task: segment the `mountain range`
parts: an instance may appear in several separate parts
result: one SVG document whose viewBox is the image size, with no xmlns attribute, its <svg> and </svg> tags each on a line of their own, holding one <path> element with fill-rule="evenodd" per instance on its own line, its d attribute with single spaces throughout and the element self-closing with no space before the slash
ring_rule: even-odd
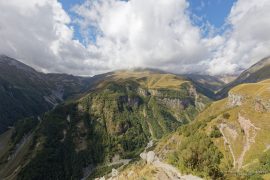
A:
<svg viewBox="0 0 270 180">
<path fill-rule="evenodd" d="M 263 59 L 245 71 L 238 77 L 227 84 L 220 78 L 207 75 L 189 74 L 174 74 L 154 69 L 146 69 L 120 70 L 90 77 L 81 77 L 64 74 L 47 74 L 39 72 L 28 66 L 12 58 L 1 55 L 0 61 L 0 179 L 91 179 L 104 176 L 111 178 L 128 179 L 172 179 L 180 174 L 189 174 L 181 178 L 231 179 L 236 178 L 269 178 L 270 154 L 269 148 L 270 138 L 268 134 L 270 127 L 268 120 L 270 116 L 270 58 Z M 260 174 L 255 172 L 264 171 Z"/>
</svg>

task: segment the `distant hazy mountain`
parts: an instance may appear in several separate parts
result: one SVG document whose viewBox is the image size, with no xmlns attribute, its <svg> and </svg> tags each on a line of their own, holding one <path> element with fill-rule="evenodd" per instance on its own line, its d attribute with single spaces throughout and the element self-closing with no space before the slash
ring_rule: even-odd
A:
<svg viewBox="0 0 270 180">
<path fill-rule="evenodd" d="M 189 75 L 185 75 L 189 78 L 200 85 L 212 91 L 216 91 L 223 87 L 225 84 L 225 82 L 219 79 L 221 78 L 213 76 L 207 75 L 190 74 L 187 74 Z"/>
<path fill-rule="evenodd" d="M 270 57 L 267 57 L 258 62 L 242 73 L 241 72 L 240 76 L 233 81 L 223 87 L 216 95 L 217 98 L 220 99 L 226 97 L 228 94 L 229 90 L 238 85 L 244 83 L 252 83 L 257 82 L 270 78 Z"/>
<path fill-rule="evenodd" d="M 4 131 L 7 127 L 12 125 L 18 119 L 34 115 L 38 115 L 44 112 L 49 110 L 57 104 L 67 98 L 78 93 L 82 92 L 88 86 L 89 82 L 89 78 L 77 77 L 71 75 L 61 74 L 45 74 L 38 72 L 32 68 L 14 59 L 1 55 L 0 58 L 0 128 L 0 133 Z"/>
</svg>

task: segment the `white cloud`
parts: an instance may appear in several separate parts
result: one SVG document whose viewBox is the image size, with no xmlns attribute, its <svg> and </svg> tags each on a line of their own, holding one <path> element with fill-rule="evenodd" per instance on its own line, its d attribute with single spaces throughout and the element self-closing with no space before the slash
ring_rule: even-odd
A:
<svg viewBox="0 0 270 180">
<path fill-rule="evenodd" d="M 7 1 L 0 1 L 0 35 L 1 39 L 0 46 L 0 53 L 5 54 L 18 59 L 42 71 L 49 72 L 58 72 L 75 73 L 86 72 L 82 61 L 84 60 L 86 56 L 89 57 L 86 50 L 78 41 L 72 40 L 73 36 L 73 29 L 67 26 L 71 22 L 70 18 L 62 8 L 61 4 L 55 0 L 28 0 L 22 3 L 22 0 L 9 0 Z"/>
<path fill-rule="evenodd" d="M 80 75 L 89 75 L 122 68 L 137 67 L 149 67 L 158 68 L 178 73 L 193 72 L 203 72 L 207 71 L 211 74 L 234 73 L 249 66 L 265 56 L 269 55 L 270 43 L 270 10 L 270 1 L 266 0 L 257 1 L 253 0 L 248 1 L 240 0 L 234 4 L 227 21 L 231 28 L 223 34 L 215 36 L 211 33 L 208 38 L 201 37 L 204 32 L 204 28 L 195 26 L 190 18 L 191 13 L 187 9 L 189 3 L 185 0 L 132 0 L 128 1 L 112 0 L 87 0 L 83 4 L 75 6 L 72 10 L 78 15 L 78 19 L 71 19 L 57 0 L 28 0 L 22 4 L 20 0 L 10 0 L 8 1 L 0 1 L 0 52 L 19 59 L 28 64 L 40 70 L 48 72 L 62 72 Z M 73 28 L 68 25 L 72 22 L 79 23 L 84 44 L 74 39 Z M 94 32 L 96 36 L 96 41 L 91 40 Z M 209 23 L 206 27 L 214 27 Z"/>
<path fill-rule="evenodd" d="M 207 50 L 201 38 L 200 28 L 193 26 L 186 12 L 187 2 L 183 0 L 139 0 L 123 1 L 113 0 L 93 1 L 89 0 L 82 5 L 74 7 L 74 11 L 80 16 L 79 24 L 87 37 L 89 28 L 96 27 L 98 34 L 95 46 L 89 45 L 88 51 L 95 52 L 107 63 L 110 68 L 125 68 L 137 66 L 152 67 L 167 69 L 177 72 L 184 72 L 183 66 L 195 64 L 203 58 L 207 56 Z"/>
<path fill-rule="evenodd" d="M 213 57 L 210 63 L 208 72 L 212 74 L 229 73 L 233 73 L 241 71 L 243 69 L 247 68 L 253 64 L 257 61 L 265 57 L 270 55 L 270 10 L 270 0 L 248 0 L 250 1 L 242 0 L 238 0 L 234 5 L 231 10 L 230 14 L 228 18 L 228 22 L 231 26 L 231 30 L 223 35 L 225 42 L 221 46 L 217 46 L 217 52 L 213 54 Z"/>
</svg>

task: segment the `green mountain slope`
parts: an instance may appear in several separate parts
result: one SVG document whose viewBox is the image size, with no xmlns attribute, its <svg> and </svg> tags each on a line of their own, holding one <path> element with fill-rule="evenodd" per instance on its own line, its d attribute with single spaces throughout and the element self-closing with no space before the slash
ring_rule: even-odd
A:
<svg viewBox="0 0 270 180">
<path fill-rule="evenodd" d="M 29 119 L 24 120 L 25 125 L 18 125 L 13 129 L 12 138 L 9 144 L 9 148 L 0 159 L 1 165 L 0 178 L 36 179 L 79 179 L 84 176 L 88 176 L 87 170 L 92 169 L 94 171 L 90 177 L 101 175 L 106 164 L 115 161 L 115 159 L 132 159 L 138 156 L 150 139 L 159 139 L 175 130 L 180 126 L 192 121 L 194 118 L 209 102 L 208 98 L 198 93 L 191 82 L 184 78 L 179 76 L 147 70 L 135 71 L 119 71 L 107 74 L 106 77 L 102 76 L 103 80 L 99 83 L 86 94 L 78 99 L 58 106 L 53 110 L 41 117 L 42 120 L 36 125 L 33 120 Z M 17 165 L 10 167 L 11 162 L 16 159 Z M 6 173 L 6 169 L 17 169 L 10 173 Z M 17 150 L 21 148 L 23 151 Z"/>
<path fill-rule="evenodd" d="M 198 115 L 195 120 L 191 123 L 181 127 L 174 133 L 162 139 L 157 145 L 155 149 L 156 154 L 162 159 L 170 163 L 179 169 L 182 173 L 192 173 L 205 178 L 218 179 L 216 178 L 233 179 L 249 179 L 253 178 L 258 179 L 269 179 L 270 161 L 269 150 L 270 138 L 269 133 L 270 125 L 269 121 L 270 113 L 270 80 L 266 80 L 258 83 L 242 84 L 237 86 L 230 91 L 228 98 L 215 102 Z"/>
<path fill-rule="evenodd" d="M 74 95 L 82 92 L 91 84 L 90 78 L 74 77 L 76 76 L 61 74 L 44 74 L 36 71 L 32 68 L 14 59 L 10 58 L 6 56 L 0 56 L 0 127 L 0 133 L 7 129 L 8 126 L 12 126 L 14 122 L 21 118 L 22 118 L 34 115 L 38 115 L 49 110 L 57 104 L 65 99 Z"/>
<path fill-rule="evenodd" d="M 242 73 L 240 74 L 238 78 L 224 86 L 220 91 L 216 93 L 216 98 L 218 99 L 225 98 L 228 94 L 229 90 L 238 85 L 244 83 L 253 83 L 261 81 L 270 78 L 270 57 L 267 57 L 258 62 Z"/>
</svg>

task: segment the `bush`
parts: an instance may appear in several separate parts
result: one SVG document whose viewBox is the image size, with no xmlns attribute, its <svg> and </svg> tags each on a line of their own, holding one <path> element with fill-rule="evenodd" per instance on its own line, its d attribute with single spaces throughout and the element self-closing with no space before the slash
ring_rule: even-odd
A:
<svg viewBox="0 0 270 180">
<path fill-rule="evenodd" d="M 183 137 L 181 143 L 173 153 L 169 154 L 168 159 L 170 163 L 179 168 L 181 172 L 188 173 L 194 173 L 199 176 L 205 177 L 206 178 L 210 177 L 213 179 L 223 178 L 223 174 L 219 167 L 220 161 L 223 157 L 223 155 L 214 144 L 209 136 L 208 136 L 201 130 L 205 127 L 207 119 L 204 121 L 195 121 L 190 124 L 182 126 L 179 130 L 180 130 L 179 134 Z M 215 125 L 214 130 L 214 136 L 218 136 L 220 132 L 219 132 L 217 127 Z"/>
<path fill-rule="evenodd" d="M 210 137 L 213 138 L 218 138 L 222 136 L 222 134 L 216 125 L 212 128 L 211 134 L 210 132 Z"/>
<path fill-rule="evenodd" d="M 228 119 L 230 118 L 230 114 L 228 113 L 224 113 L 223 116 L 223 118 Z"/>
</svg>

